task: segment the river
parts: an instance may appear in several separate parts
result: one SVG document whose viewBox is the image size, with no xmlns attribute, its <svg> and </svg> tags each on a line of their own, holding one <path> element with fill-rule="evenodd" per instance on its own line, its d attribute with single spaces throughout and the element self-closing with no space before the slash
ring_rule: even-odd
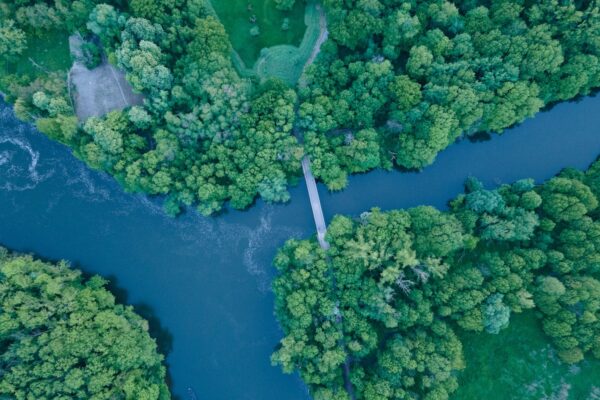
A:
<svg viewBox="0 0 600 400">
<path fill-rule="evenodd" d="M 49 260 L 66 259 L 86 272 L 100 274 L 111 279 L 111 288 L 120 300 L 134 305 L 140 314 L 150 319 L 152 331 L 167 359 L 174 394 L 188 400 L 191 386 L 199 400 L 299 400 L 308 398 L 307 391 L 297 375 L 287 376 L 270 365 L 269 356 L 281 336 L 273 314 L 273 298 L 269 288 L 274 271 L 270 264 L 277 248 L 288 238 L 314 235 L 313 219 L 304 183 L 291 190 L 292 201 L 285 205 L 269 205 L 260 201 L 247 212 L 231 211 L 215 218 L 204 218 L 192 212 L 176 219 L 165 216 L 158 203 L 143 196 L 124 193 L 109 176 L 88 169 L 63 146 L 47 139 L 33 128 L 16 120 L 8 106 L 0 103 L 0 244 L 20 252 L 31 252 Z M 389 209 L 426 204 L 443 207 L 449 199 L 461 192 L 464 179 L 473 174 L 490 186 L 526 177 L 541 181 L 552 176 L 565 166 L 587 167 L 600 152 L 600 97 L 590 97 L 575 103 L 562 104 L 491 140 L 479 143 L 459 142 L 439 155 L 436 163 L 420 173 L 376 172 L 352 177 L 346 191 L 331 194 L 320 184 L 319 189 L 326 219 L 336 213 L 357 214 L 373 206 Z"/>
</svg>

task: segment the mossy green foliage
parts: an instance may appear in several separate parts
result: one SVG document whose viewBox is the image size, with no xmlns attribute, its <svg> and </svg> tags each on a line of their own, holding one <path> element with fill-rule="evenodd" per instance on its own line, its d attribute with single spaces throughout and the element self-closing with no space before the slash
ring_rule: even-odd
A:
<svg viewBox="0 0 600 400">
<path fill-rule="evenodd" d="M 255 65 L 255 69 L 257 76 L 261 78 L 270 76 L 280 78 L 291 86 L 295 85 L 301 74 L 306 61 L 300 53 L 298 47 L 286 45 L 281 45 L 261 50 L 260 58 Z"/>
<path fill-rule="evenodd" d="M 300 171 L 301 148 L 292 134 L 297 97 L 294 91 L 279 81 L 267 81 L 257 86 L 239 76 L 232 63 L 231 48 L 226 31 L 205 0 L 179 0 L 172 8 L 151 7 L 145 2 L 135 2 L 130 5 L 140 15 L 130 16 L 111 6 L 99 4 L 90 15 L 89 28 L 101 38 L 110 56 L 125 73 L 134 90 L 144 93 L 146 99 L 144 106 L 111 113 L 103 118 L 90 118 L 84 125 L 78 137 L 64 139 L 88 165 L 111 172 L 128 190 L 167 196 L 166 207 L 170 213 L 177 213 L 181 206 L 197 205 L 200 212 L 210 214 L 221 210 L 227 200 L 235 208 L 246 208 L 259 196 L 268 201 L 284 201 L 289 198 L 286 187 Z"/>
<path fill-rule="evenodd" d="M 69 3 L 60 2 L 50 5 L 46 2 L 26 1 L 17 2 L 0 0 L 0 89 L 6 94 L 6 100 L 14 104 L 15 113 L 20 118 L 29 122 L 35 122 L 39 130 L 56 140 L 75 137 L 77 129 L 77 123 L 67 85 L 68 70 L 72 62 L 70 55 L 68 40 L 69 32 L 82 27 L 94 4 L 94 0 L 82 0 Z"/>
<path fill-rule="evenodd" d="M 71 268 L 64 262 L 53 264 L 43 262 L 28 256 L 9 255 L 5 249 L 0 248 L 0 376 L 0 397 L 15 399 L 95 399 L 169 400 L 170 396 L 165 380 L 166 371 L 154 340 L 148 335 L 148 323 L 136 314 L 131 307 L 116 304 L 114 296 L 105 288 L 106 281 L 97 276 L 85 279 L 80 271 Z"/>
<path fill-rule="evenodd" d="M 299 46 L 283 45 L 262 49 L 259 58 L 254 66 L 254 70 L 258 77 L 263 80 L 272 77 L 279 78 L 291 86 L 295 85 L 301 76 L 312 53 L 315 45 L 321 33 L 320 16 L 315 2 L 310 2 L 306 7 L 306 11 L 304 18 L 306 25 L 306 29 L 302 41 Z"/>
<path fill-rule="evenodd" d="M 459 337 L 464 344 L 465 370 L 459 374 L 459 388 L 449 399 L 454 400 L 528 400 L 551 399 L 578 400 L 600 398 L 600 384 L 598 380 L 600 373 L 600 360 L 589 359 L 574 367 L 560 361 L 555 350 L 548 342 L 540 323 L 532 311 L 512 316 L 509 327 L 495 336 L 484 333 L 460 332 Z"/>
<path fill-rule="evenodd" d="M 291 10 L 280 10 L 276 8 L 277 3 L 273 0 L 213 0 L 211 3 L 228 34 L 233 47 L 238 53 L 247 67 L 251 68 L 257 60 L 262 49 L 285 44 L 299 47 L 306 29 L 304 22 L 305 4 L 303 0 L 297 0 Z M 250 30 L 254 27 L 258 27 L 260 32 L 257 36 L 252 36 Z M 289 27 L 285 30 L 281 28 L 286 17 L 289 21 Z"/>
<path fill-rule="evenodd" d="M 377 167 L 419 169 L 433 162 L 437 154 L 461 136 L 490 131 L 498 132 L 536 113 L 546 104 L 587 94 L 600 85 L 600 42 L 596 39 L 600 12 L 593 2 L 460 1 L 424 0 L 419 2 L 324 0 L 322 6 L 327 15 L 329 37 L 314 64 L 299 78 L 323 27 L 314 2 L 285 0 L 250 3 L 222 1 L 213 5 L 206 0 L 144 0 L 118 1 L 80 0 L 69 3 L 36 0 L 13 2 L 0 0 L 0 48 L 5 59 L 22 55 L 17 45 L 20 33 L 41 35 L 56 30 L 98 34 L 111 62 L 123 70 L 134 90 L 144 95 L 145 105 L 78 127 L 68 99 L 64 76 L 51 74 L 42 80 L 4 78 L 7 95 L 19 118 L 36 122 L 41 132 L 72 147 L 75 154 L 94 167 L 111 173 L 129 190 L 167 196 L 166 207 L 173 215 L 191 204 L 207 215 L 221 210 L 228 201 L 235 208 L 246 208 L 266 192 L 266 200 L 287 199 L 286 187 L 297 179 L 304 150 L 311 157 L 313 173 L 335 191 L 344 188 L 349 174 L 365 172 Z M 250 33 L 251 22 L 238 21 L 234 13 L 257 13 L 257 29 Z M 253 50 L 253 59 L 262 52 L 255 65 L 246 65 L 237 51 Z M 498 301 L 487 311 L 503 314 Z M 302 147 L 292 134 L 304 134 Z M 288 85 L 275 85 L 268 78 L 277 78 Z"/>
<path fill-rule="evenodd" d="M 375 168 L 357 165 L 350 159 L 339 156 L 338 135 L 345 130 L 354 133 L 366 128 L 374 128 L 378 135 L 369 142 L 369 158 L 378 159 L 377 166 L 384 168 L 420 169 L 432 163 L 438 153 L 461 137 L 483 132 L 499 132 L 534 115 L 547 104 L 587 94 L 600 85 L 600 43 L 598 39 L 600 12 L 595 1 L 533 1 L 511 0 L 478 1 L 470 0 L 371 1 L 351 0 L 324 0 L 330 36 L 319 58 L 307 75 L 307 90 L 301 91 L 301 124 L 308 132 L 305 141 L 315 172 L 333 191 L 345 187 L 348 174 Z"/>
<path fill-rule="evenodd" d="M 455 332 L 467 331 L 499 334 L 509 326 L 512 315 L 535 309 L 545 336 L 552 345 L 552 356 L 566 364 L 578 364 L 586 358 L 600 358 L 600 220 L 597 182 L 600 178 L 599 160 L 586 172 L 568 169 L 537 187 L 529 178 L 488 191 L 475 178 L 467 181 L 465 193 L 450 202 L 450 210 L 443 212 L 427 206 L 383 212 L 375 208 L 355 219 L 343 216 L 334 217 L 325 236 L 331 247 L 324 252 L 315 240 L 289 240 L 273 262 L 280 272 L 273 284 L 276 311 L 285 335 L 272 359 L 287 372 L 298 371 L 316 400 L 349 399 L 345 387 L 351 383 L 359 400 L 436 400 L 447 399 L 458 387 L 457 374 L 465 365 L 462 348 L 473 344 L 458 338 Z"/>
<path fill-rule="evenodd" d="M 72 31 L 82 28 L 86 21 L 89 13 L 97 0 L 80 0 L 72 2 L 57 2 L 53 4 L 42 1 L 22 1 L 0 0 L 0 79 L 0 86 L 8 92 L 9 97 L 15 97 L 12 92 L 17 90 L 9 87 L 11 83 L 23 87 L 36 79 L 46 79 L 48 74 L 56 72 L 66 73 L 72 63 L 69 50 L 68 38 Z"/>
<path fill-rule="evenodd" d="M 64 31 L 53 31 L 46 32 L 42 35 L 38 35 L 31 33 L 26 34 L 26 40 L 27 46 L 21 54 L 15 59 L 4 63 L 0 63 L 0 76 L 5 76 L 10 74 L 14 74 L 20 76 L 26 76 L 32 79 L 46 76 L 50 72 L 66 72 L 71 66 L 72 62 L 69 50 L 68 33 Z"/>
</svg>

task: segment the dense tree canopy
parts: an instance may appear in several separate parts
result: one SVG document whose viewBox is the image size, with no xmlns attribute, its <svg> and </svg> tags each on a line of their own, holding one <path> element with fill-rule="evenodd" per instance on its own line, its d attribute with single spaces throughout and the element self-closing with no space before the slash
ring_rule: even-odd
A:
<svg viewBox="0 0 600 400">
<path fill-rule="evenodd" d="M 600 160 L 584 172 L 568 169 L 540 186 L 528 179 L 487 191 L 477 179 L 467 180 L 465 193 L 450 202 L 449 210 L 442 212 L 428 206 L 383 212 L 375 208 L 355 219 L 338 215 L 331 221 L 326 238 L 332 247 L 325 252 L 314 240 L 290 240 L 278 253 L 274 263 L 280 273 L 272 285 L 276 298 L 276 312 L 285 334 L 272 359 L 287 372 L 298 371 L 309 386 L 315 399 L 349 399 L 344 387 L 344 368 L 349 366 L 349 377 L 357 399 L 445 399 L 457 388 L 456 373 L 463 368 L 462 347 L 453 330 L 462 329 L 496 334 L 508 326 L 511 314 L 534 308 L 538 310 L 544 330 L 554 345 L 560 358 L 567 363 L 578 363 L 587 355 L 600 358 L 600 227 L 598 175 Z"/>
<path fill-rule="evenodd" d="M 129 2 L 92 0 L 69 2 L 57 1 L 52 7 L 45 2 L 33 1 L 0 4 L 0 36 L 1 64 L 14 62 L 26 46 L 26 36 L 43 36 L 54 30 L 70 32 L 76 29 L 97 36 L 103 44 L 109 60 L 125 71 L 133 89 L 145 95 L 144 105 L 113 112 L 101 118 L 92 118 L 78 126 L 68 94 L 66 71 L 42 73 L 35 77 L 24 74 L 3 74 L 1 86 L 9 101 L 15 102 L 15 111 L 20 118 L 35 122 L 41 131 L 73 148 L 75 154 L 93 167 L 112 173 L 129 191 L 139 191 L 154 195 L 166 195 L 166 210 L 174 214 L 183 206 L 197 205 L 201 212 L 207 214 L 219 211 L 228 200 L 234 208 L 246 208 L 260 195 L 267 201 L 288 201 L 287 185 L 300 173 L 300 159 L 303 152 L 292 132 L 295 122 L 297 97 L 295 91 L 276 81 L 256 83 L 240 78 L 231 61 L 231 48 L 227 34 L 206 0 L 179 0 L 169 1 L 141 0 Z"/>
<path fill-rule="evenodd" d="M 97 276 L 84 280 L 80 271 L 72 269 L 65 263 L 50 264 L 25 256 L 9 255 L 5 249 L 0 249 L 0 397 L 19 399 L 92 399 L 165 400 L 171 398 L 165 382 L 165 370 L 155 342 L 148 334 L 148 323 L 133 312 L 131 307 L 116 304 L 114 296 L 105 289 L 106 281 Z"/>
<path fill-rule="evenodd" d="M 6 95 L 5 100 L 14 103 L 15 114 L 22 120 L 35 123 L 38 129 L 53 139 L 68 143 L 73 142 L 77 136 L 78 126 L 67 84 L 67 71 L 71 61 L 66 48 L 68 35 L 77 30 L 83 30 L 89 15 L 99 0 L 52 1 L 32 0 L 0 0 L 0 90 Z M 51 65 L 43 65 L 36 61 L 39 55 L 29 50 L 32 46 L 48 53 L 45 58 Z M 59 37 L 64 44 L 60 46 L 53 42 Z M 121 3 L 117 0 L 112 3 Z"/>
<path fill-rule="evenodd" d="M 67 35 L 75 30 L 100 39 L 109 61 L 125 71 L 133 89 L 144 94 L 145 104 L 79 124 L 74 115 L 64 72 L 29 74 L 10 73 L 2 77 L 0 85 L 20 118 L 35 122 L 43 133 L 72 147 L 75 154 L 92 166 L 110 173 L 128 190 L 166 197 L 166 209 L 174 215 L 183 207 L 194 205 L 205 215 L 220 211 L 227 201 L 235 208 L 246 208 L 259 196 L 268 201 L 287 201 L 287 188 L 300 173 L 300 159 L 305 151 L 311 156 L 313 173 L 335 191 L 346 186 L 348 174 L 365 172 L 377 167 L 419 169 L 433 162 L 437 153 L 460 137 L 483 132 L 498 132 L 538 112 L 546 104 L 588 93 L 600 83 L 599 41 L 600 13 L 594 2 L 585 1 L 433 0 L 324 0 L 330 37 L 296 89 L 279 82 L 245 79 L 234 67 L 229 36 L 206 0 L 81 0 L 74 1 L 0 0 L 0 65 L 20 62 L 29 41 L 58 30 Z M 284 10 L 293 7 L 294 0 L 276 0 L 272 6 Z M 506 227 L 501 224 L 489 229 L 488 235 L 498 235 Z M 90 66 L 98 60 L 97 49 L 92 46 Z"/>
<path fill-rule="evenodd" d="M 165 7 L 164 2 L 148 1 L 131 2 L 127 11 L 104 4 L 98 5 L 91 13 L 87 27 L 98 35 L 109 53 L 109 58 L 125 71 L 133 88 L 147 96 L 144 106 L 110 114 L 105 118 L 88 121 L 74 140 L 66 141 L 76 149 L 76 153 L 94 167 L 109 171 L 129 190 L 167 196 L 167 211 L 177 213 L 182 205 L 197 205 L 202 213 L 209 214 L 220 210 L 227 200 L 234 208 L 246 208 L 260 195 L 267 201 L 285 201 L 289 199 L 287 184 L 298 174 L 302 150 L 292 134 L 295 118 L 296 93 L 279 82 L 269 81 L 257 86 L 239 77 L 231 62 L 231 48 L 226 32 L 204 0 L 182 0 Z"/>
<path fill-rule="evenodd" d="M 433 162 L 437 153 L 462 136 L 470 136 L 479 132 L 498 132 L 535 114 L 546 104 L 587 94 L 600 85 L 600 12 L 595 2 L 546 0 L 531 2 L 520 0 L 479 1 L 473 0 L 375 0 L 371 1 L 325 0 L 330 36 L 317 62 L 309 69 L 305 88 L 301 89 L 300 123 L 307 131 L 307 152 L 311 155 L 316 174 L 333 190 L 343 188 L 348 173 L 365 171 L 374 167 L 420 169 Z M 352 160 L 343 156 L 358 138 L 358 133 L 366 129 L 373 133 L 360 159 Z"/>
</svg>

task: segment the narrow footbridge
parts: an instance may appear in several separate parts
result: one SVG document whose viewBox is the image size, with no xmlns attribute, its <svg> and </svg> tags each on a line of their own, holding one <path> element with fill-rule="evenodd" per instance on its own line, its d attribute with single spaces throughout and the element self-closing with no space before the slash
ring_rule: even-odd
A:
<svg viewBox="0 0 600 400">
<path fill-rule="evenodd" d="M 302 161 L 302 167 L 309 196 L 314 219 L 317 231 L 317 237 L 320 245 L 323 250 L 327 250 L 331 247 L 325 239 L 326 231 L 326 225 L 319 196 L 315 179 L 311 170 L 309 157 L 305 156 Z M 351 400 L 356 399 L 350 377 L 350 367 L 351 361 L 350 356 L 347 356 L 342 367 L 342 371 L 344 383 L 344 387 L 348 394 Z M 343 316 L 340 314 L 336 321 L 340 328 L 343 332 Z M 346 346 L 345 341 L 341 339 L 340 344 L 345 350 Z M 333 285 L 335 289 L 335 279 L 333 279 Z M 328 262 L 331 263 L 331 260 L 327 257 Z"/>
<path fill-rule="evenodd" d="M 320 246 L 325 250 L 328 250 L 330 246 L 325 240 L 326 230 L 326 225 L 318 192 L 316 182 L 311 170 L 309 156 L 305 156 L 302 161 L 302 167 L 307 188 L 311 205 L 313 215 L 317 231 L 317 235 Z"/>
<path fill-rule="evenodd" d="M 311 170 L 311 163 L 307 154 L 302 160 L 302 167 L 310 201 L 317 232 L 317 236 L 320 246 L 323 250 L 327 250 L 331 247 L 325 239 L 327 229 L 317 188 L 316 182 Z M 304 70 L 314 62 L 320 51 L 321 46 L 327 39 L 328 35 L 326 15 L 320 3 L 317 7 L 320 14 L 320 35 L 314 47 L 311 55 L 304 67 Z M 353 387 L 350 378 L 351 357 L 347 356 L 342 367 L 342 372 L 345 389 L 349 396 L 350 400 L 356 400 Z M 337 323 L 343 333 L 343 317 L 340 313 Z M 306 85 L 306 81 L 303 73 L 298 84 L 302 87 Z M 295 128 L 294 133 L 300 142 L 302 140 L 302 136 L 299 130 Z M 345 341 L 342 339 L 339 344 L 347 353 Z M 329 263 L 332 264 L 328 256 L 327 258 Z M 335 287 L 335 279 L 333 279 L 333 284 Z"/>
</svg>

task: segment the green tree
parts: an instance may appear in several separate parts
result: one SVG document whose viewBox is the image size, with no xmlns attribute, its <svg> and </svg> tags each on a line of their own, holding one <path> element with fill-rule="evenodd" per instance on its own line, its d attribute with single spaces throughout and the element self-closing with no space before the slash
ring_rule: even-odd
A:
<svg viewBox="0 0 600 400">
<path fill-rule="evenodd" d="M 453 216 L 442 213 L 432 207 L 422 206 L 410 210 L 411 220 L 411 226 L 415 236 L 415 249 L 418 254 L 429 255 L 437 257 L 445 256 L 459 248 L 463 242 L 463 230 L 461 225 Z"/>
<path fill-rule="evenodd" d="M 354 394 L 361 399 L 447 399 L 457 386 L 456 371 L 464 367 L 461 344 L 450 328 L 451 324 L 466 330 L 496 334 L 508 326 L 512 314 L 535 308 L 542 322 L 542 326 L 563 362 L 578 363 L 588 355 L 599 357 L 600 309 L 600 225 L 593 192 L 584 182 L 595 184 L 600 159 L 585 172 L 568 169 L 538 187 L 530 178 L 487 191 L 480 182 L 471 177 L 465 185 L 466 193 L 451 201 L 448 212 L 422 206 L 406 210 L 381 211 L 375 208 L 356 217 L 335 216 L 329 226 L 326 238 L 330 246 L 328 250 L 321 249 L 316 239 L 288 241 L 278 253 L 274 262 L 280 273 L 274 283 L 276 313 L 285 334 L 272 360 L 288 373 L 298 371 L 314 397 L 320 399 L 349 398 L 344 388 L 343 370 L 347 367 Z M 575 208 L 565 211 L 562 197 Z"/>
<path fill-rule="evenodd" d="M 590 352 L 596 357 L 600 357 L 600 345 L 597 339 L 600 329 L 600 281 L 590 277 L 573 277 L 565 277 L 564 283 L 552 277 L 542 278 L 538 281 L 536 293 L 536 302 L 543 314 L 543 328 L 545 332 L 559 349 L 558 356 L 567 363 L 577 363 L 584 358 L 585 353 Z"/>
<path fill-rule="evenodd" d="M 581 218 L 585 214 L 595 209 L 598 205 L 598 201 L 588 186 L 577 180 L 558 177 L 555 177 L 545 184 L 540 194 L 543 200 L 542 208 L 554 221 L 569 221 Z"/>
<path fill-rule="evenodd" d="M 494 334 L 498 334 L 503 329 L 507 327 L 510 319 L 510 308 L 502 302 L 503 295 L 497 293 L 492 295 L 487 299 L 483 308 L 483 314 L 485 330 L 489 333 Z"/>
<path fill-rule="evenodd" d="M 17 57 L 23 53 L 27 46 L 27 41 L 25 33 L 15 25 L 14 21 L 8 20 L 0 20 L 0 53 L 3 61 L 15 61 Z"/>
<path fill-rule="evenodd" d="M 64 262 L 50 264 L 25 256 L 8 255 L 5 249 L 0 249 L 0 302 L 2 310 L 0 317 L 0 366 L 3 371 L 0 381 L 0 395 L 12 398 L 111 398 L 155 400 L 171 398 L 165 382 L 165 369 L 162 356 L 157 353 L 156 342 L 148 335 L 148 323 L 137 315 L 131 307 L 116 304 L 114 296 L 105 289 L 106 281 L 97 276 L 84 280 L 80 271 L 72 269 Z"/>
<path fill-rule="evenodd" d="M 92 32 L 100 37 L 104 46 L 112 46 L 120 32 L 120 27 L 119 15 L 113 6 L 106 4 L 98 4 L 92 11 L 89 16 L 89 19 L 87 23 L 87 28 Z"/>
</svg>

